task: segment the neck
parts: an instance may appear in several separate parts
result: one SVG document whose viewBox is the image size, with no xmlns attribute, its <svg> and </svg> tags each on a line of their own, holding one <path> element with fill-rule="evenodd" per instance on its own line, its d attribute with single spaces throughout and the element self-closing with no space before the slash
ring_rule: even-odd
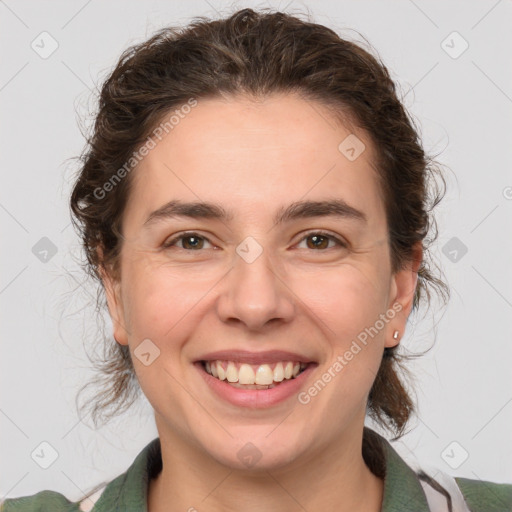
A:
<svg viewBox="0 0 512 512">
<path fill-rule="evenodd" d="M 355 434 L 347 432 L 336 446 L 329 445 L 323 452 L 294 461 L 293 465 L 277 469 L 250 472 L 235 470 L 221 464 L 190 446 L 168 432 L 160 432 L 163 468 L 158 477 L 150 481 L 148 496 L 148 512 L 192 511 L 227 512 L 240 510 L 242 503 L 244 511 L 251 512 L 288 510 L 293 511 L 318 510 L 344 512 L 381 512 L 384 485 L 383 480 L 374 475 L 366 465 L 362 455 L 362 425 Z"/>
</svg>

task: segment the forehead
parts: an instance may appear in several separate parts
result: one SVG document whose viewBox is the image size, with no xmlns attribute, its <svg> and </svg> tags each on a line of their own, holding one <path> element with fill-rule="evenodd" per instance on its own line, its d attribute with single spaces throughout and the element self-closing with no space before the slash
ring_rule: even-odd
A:
<svg viewBox="0 0 512 512">
<path fill-rule="evenodd" d="M 132 194 L 125 214 L 140 224 L 151 210 L 175 198 L 190 200 L 204 200 L 228 204 L 244 216 L 244 208 L 254 216 L 254 208 L 271 213 L 269 205 L 281 206 L 286 203 L 306 198 L 310 200 L 340 197 L 366 210 L 369 217 L 382 215 L 382 206 L 374 166 L 374 148 L 366 132 L 341 125 L 324 105 L 290 94 L 275 94 L 259 101 L 242 96 L 223 98 L 199 99 L 196 106 L 183 116 L 139 164 L 134 172 Z"/>
</svg>

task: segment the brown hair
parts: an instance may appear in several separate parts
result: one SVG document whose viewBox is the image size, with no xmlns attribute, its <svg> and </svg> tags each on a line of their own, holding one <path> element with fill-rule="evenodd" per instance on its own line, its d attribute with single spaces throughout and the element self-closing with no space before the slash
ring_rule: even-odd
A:
<svg viewBox="0 0 512 512">
<path fill-rule="evenodd" d="M 419 242 L 424 249 L 413 306 L 416 311 L 423 298 L 429 303 L 432 289 L 447 299 L 449 290 L 442 280 L 433 275 L 428 247 L 438 235 L 432 210 L 443 196 L 445 183 L 438 166 L 424 151 L 411 118 L 398 98 L 394 83 L 382 62 L 359 45 L 341 38 L 331 29 L 278 11 L 243 9 L 222 20 L 194 19 L 186 28 L 165 28 L 145 42 L 128 48 L 102 86 L 94 127 L 81 158 L 81 168 L 72 192 L 70 203 L 74 225 L 81 237 L 87 260 L 83 265 L 90 276 L 99 281 L 98 310 L 106 306 L 99 269 L 104 268 L 117 278 L 122 240 L 121 220 L 133 179 L 126 165 L 164 117 L 190 100 L 229 94 L 243 94 L 258 98 L 276 92 L 298 92 L 303 98 L 327 105 L 344 123 L 353 123 L 368 133 L 375 146 L 378 160 L 374 166 L 378 170 L 386 209 L 392 270 L 396 272 L 414 259 L 413 247 Z M 104 358 L 97 365 L 102 376 L 93 382 L 103 384 L 91 406 L 94 423 L 100 417 L 107 419 L 128 408 L 138 396 L 140 389 L 136 381 L 128 347 L 117 344 L 111 335 L 103 334 Z M 394 347 L 385 349 L 379 370 L 368 397 L 368 414 L 400 437 L 415 407 L 399 375 L 404 357 Z M 112 180 L 124 167 L 123 179 Z M 105 183 L 112 183 L 106 195 Z"/>
</svg>

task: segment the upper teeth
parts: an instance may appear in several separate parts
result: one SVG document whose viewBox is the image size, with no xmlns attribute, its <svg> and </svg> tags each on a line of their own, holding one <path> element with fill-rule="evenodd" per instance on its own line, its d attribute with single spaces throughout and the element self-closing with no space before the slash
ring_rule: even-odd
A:
<svg viewBox="0 0 512 512">
<path fill-rule="evenodd" d="M 221 380 L 226 380 L 231 383 L 248 384 L 267 385 L 297 376 L 301 370 L 305 368 L 307 364 L 296 362 L 280 362 L 272 364 L 252 365 L 244 363 L 237 363 L 230 361 L 207 361 L 205 364 L 206 371 L 211 375 Z"/>
</svg>

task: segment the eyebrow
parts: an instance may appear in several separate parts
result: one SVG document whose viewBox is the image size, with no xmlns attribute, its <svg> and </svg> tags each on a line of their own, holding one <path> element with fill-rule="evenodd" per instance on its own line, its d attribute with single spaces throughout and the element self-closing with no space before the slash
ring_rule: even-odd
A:
<svg viewBox="0 0 512 512">
<path fill-rule="evenodd" d="M 363 212 L 351 206 L 341 199 L 318 201 L 297 201 L 285 207 L 280 207 L 272 220 L 276 225 L 299 219 L 331 216 L 356 220 L 367 223 L 367 217 Z M 151 212 L 144 223 L 144 227 L 165 219 L 181 217 L 196 219 L 213 219 L 228 222 L 234 218 L 234 213 L 225 209 L 221 205 L 209 202 L 198 201 L 194 202 L 184 202 L 177 200 L 171 200 L 156 210 Z"/>
</svg>

